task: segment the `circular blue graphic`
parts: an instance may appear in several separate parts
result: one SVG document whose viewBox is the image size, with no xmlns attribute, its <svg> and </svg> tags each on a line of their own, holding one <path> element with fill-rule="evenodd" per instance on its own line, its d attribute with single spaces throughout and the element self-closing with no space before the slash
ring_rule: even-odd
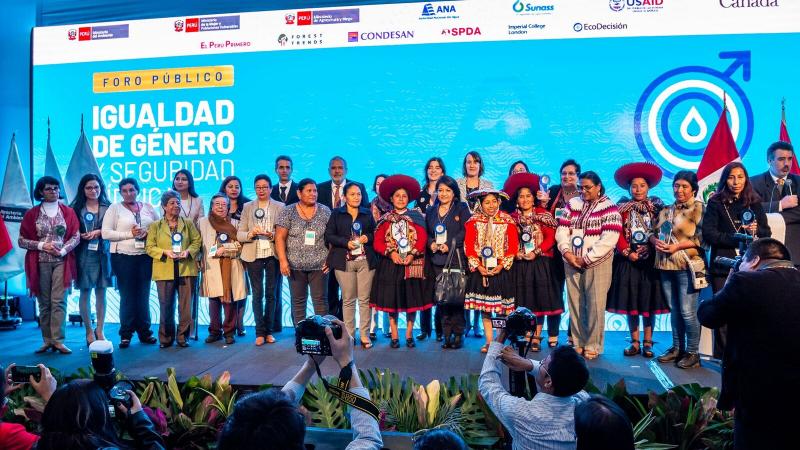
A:
<svg viewBox="0 0 800 450">
<path fill-rule="evenodd" d="M 573 29 L 575 32 L 579 32 L 582 31 L 583 27 L 584 26 L 580 23 L 576 23 L 573 25 Z"/>
<path fill-rule="evenodd" d="M 696 170 L 722 111 L 722 96 L 726 96 L 730 122 L 741 158 L 747 153 L 753 137 L 754 123 L 752 107 L 742 88 L 731 78 L 742 61 L 737 60 L 724 72 L 705 66 L 686 66 L 670 70 L 657 77 L 644 90 L 637 104 L 634 116 L 634 133 L 637 145 L 644 157 L 660 166 L 669 178 L 682 169 Z M 686 118 L 671 117 L 678 111 L 686 112 Z M 744 79 L 749 81 L 749 66 L 746 67 Z M 749 64 L 749 52 L 745 57 L 744 64 Z M 677 133 L 673 133 L 676 124 L 680 125 Z M 698 107 L 706 113 L 700 113 Z M 711 117 L 711 110 L 716 116 Z M 691 133 L 699 129 L 698 133 Z"/>
</svg>

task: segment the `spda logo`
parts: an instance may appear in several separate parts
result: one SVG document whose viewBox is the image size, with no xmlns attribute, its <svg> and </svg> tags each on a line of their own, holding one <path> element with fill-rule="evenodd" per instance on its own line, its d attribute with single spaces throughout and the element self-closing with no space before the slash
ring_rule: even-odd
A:
<svg viewBox="0 0 800 450">
<path fill-rule="evenodd" d="M 711 67 L 699 66 L 686 66 L 670 70 L 660 75 L 646 87 L 637 105 L 634 116 L 634 132 L 636 141 L 643 155 L 660 166 L 669 176 L 682 169 L 696 170 L 722 111 L 724 101 L 729 110 L 731 131 L 742 158 L 747 153 L 753 134 L 753 113 L 751 105 L 744 91 L 734 79 L 740 77 L 745 83 L 751 79 L 750 66 L 751 56 L 749 50 L 719 53 L 720 60 L 734 60 L 721 71 Z"/>
</svg>

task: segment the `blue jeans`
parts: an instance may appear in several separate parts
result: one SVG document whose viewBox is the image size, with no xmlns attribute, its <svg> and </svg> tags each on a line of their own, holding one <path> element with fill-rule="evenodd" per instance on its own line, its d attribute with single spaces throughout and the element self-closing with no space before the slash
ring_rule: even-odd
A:
<svg viewBox="0 0 800 450">
<path fill-rule="evenodd" d="M 671 320 L 673 340 L 673 346 L 679 350 L 694 353 L 699 352 L 700 326 L 697 316 L 697 312 L 699 292 L 691 284 L 690 276 L 687 270 L 674 271 L 670 270 L 660 270 L 663 292 L 666 300 L 671 308 Z"/>
</svg>

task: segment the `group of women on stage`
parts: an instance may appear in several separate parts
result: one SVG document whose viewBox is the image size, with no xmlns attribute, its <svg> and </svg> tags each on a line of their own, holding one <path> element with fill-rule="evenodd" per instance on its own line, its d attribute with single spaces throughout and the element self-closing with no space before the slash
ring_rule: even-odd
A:
<svg viewBox="0 0 800 450">
<path fill-rule="evenodd" d="M 737 232 L 762 237 L 771 235 L 766 218 L 742 164 L 728 164 L 708 205 L 697 199 L 698 182 L 695 172 L 679 171 L 672 180 L 673 199 L 669 205 L 649 193 L 662 179 L 662 170 L 650 163 L 629 163 L 616 170 L 613 180 L 629 194 L 615 203 L 605 195 L 606 187 L 599 175 L 568 159 L 560 166 L 560 183 L 550 187 L 546 177 L 530 173 L 524 161 L 514 162 L 501 191 L 485 178 L 482 156 L 473 151 L 464 156 L 461 179 L 448 177 L 443 160 L 433 157 L 426 163 L 423 186 L 408 175 L 377 175 L 372 187 L 377 195 L 365 208 L 359 183 L 347 182 L 341 207 L 330 209 L 317 201 L 316 183 L 308 178 L 297 183 L 298 202 L 286 205 L 269 197 L 273 182 L 265 174 L 254 177 L 255 200 L 246 199 L 240 179 L 229 176 L 210 200 L 208 216 L 188 170 L 177 171 L 171 188 L 161 196 L 160 211 L 137 200 L 139 185 L 130 177 L 118 182 L 122 201 L 110 205 L 101 178 L 89 173 L 82 179 L 71 208 L 59 203 L 59 181 L 45 176 L 36 183 L 35 197 L 42 202 L 24 216 L 19 245 L 29 250 L 26 261 L 29 287 L 39 301 L 44 343 L 39 352 L 52 348 L 64 354 L 64 293 L 73 283 L 79 290 L 87 342 L 103 338 L 105 291 L 115 281 L 120 293 L 120 347 L 128 347 L 135 332 L 142 343 L 185 346 L 192 327 L 192 307 L 198 295 L 208 297 L 211 323 L 207 343 L 223 339 L 231 345 L 236 334 L 243 335 L 244 301 L 252 291 L 257 345 L 272 343 L 276 284 L 280 273 L 289 279 L 294 324 L 305 318 L 309 293 L 315 313 L 327 314 L 327 278 L 335 275 L 342 292 L 344 321 L 350 334 L 360 329 L 360 343 L 365 349 L 373 346 L 378 312 L 388 313 L 390 348 L 401 346 L 397 316 L 406 314 L 405 346 L 414 347 L 413 325 L 419 312 L 423 340 L 434 333 L 444 348 L 460 348 L 467 333 L 486 338 L 485 353 L 492 338 L 492 316 L 503 316 L 523 305 L 540 318 L 530 337 L 534 351 L 540 351 L 546 322 L 548 346 L 556 347 L 564 308 L 564 289 L 570 309 L 568 341 L 589 360 L 603 354 L 605 311 L 627 315 L 632 341 L 623 354 L 653 357 L 654 316 L 671 312 L 673 345 L 657 359 L 684 368 L 697 367 L 700 328 L 695 311 L 703 273 L 709 270 L 714 291 L 722 288 L 727 271 L 706 267 L 704 247 L 710 247 L 711 256 L 734 256 Z M 435 305 L 438 278 L 459 269 L 466 275 L 463 301 Z M 149 280 L 156 281 L 161 321 L 157 340 L 150 331 Z M 97 305 L 97 327 L 92 329 L 88 304 L 93 289 Z"/>
</svg>

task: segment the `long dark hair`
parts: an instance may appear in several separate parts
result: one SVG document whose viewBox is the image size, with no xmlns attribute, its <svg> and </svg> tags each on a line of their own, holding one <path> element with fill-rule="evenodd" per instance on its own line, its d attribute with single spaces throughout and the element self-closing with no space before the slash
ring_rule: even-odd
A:
<svg viewBox="0 0 800 450">
<path fill-rule="evenodd" d="M 426 190 L 428 185 L 431 180 L 430 180 L 427 172 L 430 164 L 435 161 L 440 165 L 442 172 L 442 176 L 446 175 L 446 170 L 444 162 L 440 157 L 431 157 L 426 163 L 424 167 L 424 185 L 423 190 Z"/>
<path fill-rule="evenodd" d="M 236 199 L 237 203 L 237 209 L 241 207 L 239 206 L 252 200 L 244 194 L 244 186 L 240 178 L 236 176 L 227 176 L 222 182 L 220 186 L 219 192 L 224 193 L 227 197 L 226 187 L 229 182 L 233 181 L 237 181 L 240 186 L 240 193 L 238 198 Z"/>
<path fill-rule="evenodd" d="M 129 449 L 117 435 L 113 424 L 113 420 L 108 411 L 108 400 L 105 392 L 98 384 L 91 380 L 80 379 L 72 381 L 56 390 L 46 405 L 41 422 L 43 431 L 37 445 L 39 450 L 45 450 L 69 448 L 95 448 L 114 447 L 122 449 Z"/>
<path fill-rule="evenodd" d="M 373 181 L 372 190 L 377 194 L 378 194 L 377 189 L 377 183 L 379 178 L 388 178 L 389 175 L 388 175 L 384 173 L 380 173 L 375 176 Z M 426 169 L 427 171 L 427 167 L 426 165 Z"/>
<path fill-rule="evenodd" d="M 739 168 L 743 171 L 745 180 L 744 188 L 740 195 L 740 198 L 746 208 L 761 201 L 760 197 L 754 190 L 750 182 L 748 173 L 744 165 L 740 162 L 731 162 L 725 166 L 721 174 L 720 179 L 717 185 L 715 193 L 711 198 L 724 203 L 729 203 L 735 200 L 734 193 L 728 187 L 727 180 L 734 168 Z"/>
<path fill-rule="evenodd" d="M 461 196 L 460 189 L 456 180 L 449 176 L 443 175 L 437 182 L 436 187 L 437 191 L 441 183 L 448 187 L 452 190 L 454 194 L 453 203 L 457 203 L 461 201 Z M 437 195 L 434 205 L 439 205 L 439 199 Z"/>
<path fill-rule="evenodd" d="M 107 196 L 105 185 L 101 178 L 98 175 L 91 173 L 84 175 L 80 180 L 77 189 L 76 195 L 71 205 L 70 205 L 78 214 L 85 205 L 87 200 L 85 193 L 85 187 L 88 182 L 93 180 L 98 182 L 100 189 L 98 200 L 99 205 L 105 206 L 109 206 L 110 202 Z"/>
<path fill-rule="evenodd" d="M 198 195 L 195 189 L 195 185 L 193 176 L 188 169 L 180 169 L 174 174 L 172 182 L 172 189 L 177 191 L 174 184 L 175 179 L 177 175 L 182 174 L 186 176 L 188 181 L 188 192 L 191 197 L 198 198 Z"/>
</svg>

